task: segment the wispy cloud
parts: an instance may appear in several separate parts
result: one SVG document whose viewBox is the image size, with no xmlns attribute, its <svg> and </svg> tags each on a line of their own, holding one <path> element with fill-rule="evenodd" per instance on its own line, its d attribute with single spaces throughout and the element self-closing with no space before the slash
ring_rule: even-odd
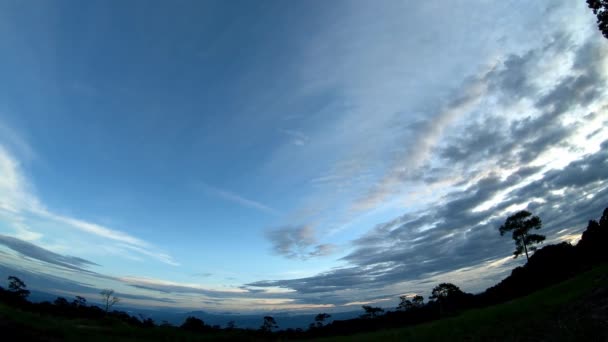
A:
<svg viewBox="0 0 608 342">
<path fill-rule="evenodd" d="M 300 131 L 289 129 L 280 129 L 279 131 L 289 137 L 292 144 L 298 146 L 302 146 L 309 142 L 310 137 Z"/>
<path fill-rule="evenodd" d="M 20 239 L 4 235 L 0 235 L 0 244 L 5 246 L 25 256 L 45 262 L 70 269 L 80 271 L 84 271 L 83 267 L 94 266 L 99 266 L 98 264 L 81 258 L 62 255 L 48 250 L 26 241 L 20 240 Z"/>
<path fill-rule="evenodd" d="M 277 216 L 281 214 L 279 211 L 266 205 L 254 200 L 249 199 L 235 193 L 225 190 L 203 183 L 199 183 L 208 193 L 220 198 L 240 205 L 246 207 L 250 208 L 269 214 Z"/>
<path fill-rule="evenodd" d="M 42 239 L 45 234 L 33 230 L 26 223 L 28 217 L 33 216 L 51 222 L 59 223 L 66 227 L 70 227 L 94 237 L 103 239 L 103 241 L 120 244 L 130 250 L 170 265 L 179 265 L 168 254 L 157 252 L 158 248 L 147 242 L 122 231 L 113 229 L 94 223 L 55 213 L 47 208 L 35 194 L 30 182 L 24 177 L 17 159 L 13 157 L 5 147 L 0 145 L 0 194 L 0 217 L 5 219 L 15 231 L 15 235 L 20 238 L 33 241 Z"/>
</svg>

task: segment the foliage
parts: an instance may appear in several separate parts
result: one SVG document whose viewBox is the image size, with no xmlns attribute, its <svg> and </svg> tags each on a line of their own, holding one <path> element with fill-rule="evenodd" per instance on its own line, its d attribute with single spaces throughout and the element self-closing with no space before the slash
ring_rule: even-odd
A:
<svg viewBox="0 0 608 342">
<path fill-rule="evenodd" d="M 587 0 L 587 4 L 593 11 L 597 18 L 597 22 L 598 28 L 604 37 L 608 39 L 608 0 Z"/>
<path fill-rule="evenodd" d="M 499 229 L 501 236 L 508 232 L 512 232 L 512 237 L 516 245 L 516 249 L 514 253 L 514 258 L 516 258 L 525 251 L 526 258 L 529 260 L 529 255 L 528 251 L 534 251 L 537 249 L 532 245 L 540 243 L 545 240 L 545 236 L 537 234 L 530 233 L 530 230 L 539 230 L 542 226 L 541 220 L 538 216 L 534 216 L 529 212 L 524 210 L 516 213 L 508 217 L 504 224 Z"/>
</svg>

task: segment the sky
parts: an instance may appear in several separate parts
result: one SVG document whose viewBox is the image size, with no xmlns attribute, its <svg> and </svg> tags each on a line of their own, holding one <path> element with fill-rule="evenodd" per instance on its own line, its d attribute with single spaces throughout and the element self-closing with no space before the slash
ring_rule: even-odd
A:
<svg viewBox="0 0 608 342">
<path fill-rule="evenodd" d="M 123 306 L 219 312 L 331 312 L 357 310 L 361 304 L 395 307 L 401 294 L 428 294 L 438 282 L 452 282 L 469 292 L 478 292 L 497 282 L 525 260 L 512 258 L 513 240 L 499 235 L 498 228 L 510 213 L 526 209 L 541 217 L 547 243 L 576 242 L 589 219 L 597 219 L 608 204 L 608 42 L 595 27 L 595 18 L 583 0 L 493 1 L 261 1 L 5 1 L 0 3 L 0 215 L 0 276 L 17 275 L 32 289 L 68 297 L 80 295 L 95 303 L 102 288 L 114 288 Z"/>
</svg>

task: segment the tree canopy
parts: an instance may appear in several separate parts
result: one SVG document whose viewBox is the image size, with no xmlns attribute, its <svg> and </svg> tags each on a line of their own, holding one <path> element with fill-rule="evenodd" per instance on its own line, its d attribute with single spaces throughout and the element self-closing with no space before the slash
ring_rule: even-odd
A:
<svg viewBox="0 0 608 342">
<path fill-rule="evenodd" d="M 261 331 L 267 332 L 271 332 L 273 328 L 278 328 L 278 326 L 275 319 L 271 316 L 264 316 L 262 325 L 260 328 Z"/>
<path fill-rule="evenodd" d="M 593 11 L 597 18 L 597 23 L 599 31 L 600 30 L 604 37 L 608 39 L 608 0 L 587 0 L 587 4 Z"/>
<path fill-rule="evenodd" d="M 533 245 L 543 242 L 545 240 L 545 236 L 537 234 L 530 233 L 530 230 L 539 230 L 542 226 L 542 220 L 537 216 L 533 216 L 529 211 L 522 210 L 508 217 L 504 224 L 499 229 L 501 236 L 508 232 L 512 232 L 512 237 L 516 245 L 516 249 L 514 252 L 514 258 L 516 258 L 524 252 L 528 261 L 529 259 L 529 251 L 534 251 L 537 249 Z"/>
<path fill-rule="evenodd" d="M 11 292 L 17 297 L 21 299 L 25 299 L 29 296 L 30 292 L 27 288 L 26 284 L 20 279 L 18 277 L 14 276 L 9 276 L 8 279 L 9 285 L 8 283 L 8 288 L 10 292 Z"/>
<path fill-rule="evenodd" d="M 440 301 L 443 301 L 451 297 L 452 297 L 464 294 L 464 292 L 457 286 L 453 284 L 449 283 L 441 283 L 432 290 L 432 293 L 429 299 Z"/>
</svg>

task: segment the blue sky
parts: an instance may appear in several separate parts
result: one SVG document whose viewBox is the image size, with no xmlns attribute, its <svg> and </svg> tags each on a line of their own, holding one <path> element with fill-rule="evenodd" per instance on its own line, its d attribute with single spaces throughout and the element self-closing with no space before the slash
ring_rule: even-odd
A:
<svg viewBox="0 0 608 342">
<path fill-rule="evenodd" d="M 491 285 L 521 261 L 511 259 L 511 242 L 500 238 L 497 228 L 509 213 L 525 207 L 542 216 L 549 241 L 575 241 L 588 219 L 597 217 L 608 202 L 606 144 L 608 122 L 606 96 L 608 44 L 595 29 L 593 15 L 583 1 L 467 1 L 454 4 L 432 0 L 421 3 L 390 1 L 183 1 L 175 2 L 103 1 L 9 2 L 0 4 L 0 67 L 4 82 L 0 83 L 0 247 L 2 276 L 18 272 L 33 289 L 96 299 L 99 288 L 114 288 L 128 305 L 173 307 L 213 311 L 348 310 L 363 302 L 389 306 L 403 293 L 428 293 L 433 283 L 451 279 L 467 291 L 477 291 Z"/>
</svg>

